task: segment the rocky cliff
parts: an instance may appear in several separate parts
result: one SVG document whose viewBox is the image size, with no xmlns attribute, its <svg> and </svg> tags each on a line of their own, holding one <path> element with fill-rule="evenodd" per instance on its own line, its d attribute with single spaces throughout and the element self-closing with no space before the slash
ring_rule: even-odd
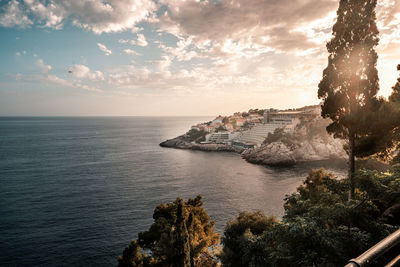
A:
<svg viewBox="0 0 400 267">
<path fill-rule="evenodd" d="M 289 166 L 301 162 L 335 159 L 345 159 L 347 156 L 343 148 L 343 140 L 335 139 L 331 136 L 327 134 L 325 128 L 329 121 L 319 118 L 315 118 L 312 120 L 304 120 L 296 127 L 294 132 L 290 133 L 286 133 L 282 131 L 277 131 L 266 139 L 266 142 L 260 147 L 246 150 L 242 153 L 242 157 L 249 162 L 259 164 L 274 166 Z"/>
<path fill-rule="evenodd" d="M 251 149 L 238 149 L 226 144 L 201 144 L 200 142 L 204 140 L 206 132 L 191 130 L 185 134 L 175 138 L 162 142 L 160 146 L 165 147 L 206 151 L 225 152 L 232 152 L 241 153 L 243 158 L 249 162 L 259 164 L 273 166 L 289 166 L 297 163 L 315 161 L 334 159 L 346 159 L 347 155 L 343 148 L 343 140 L 335 139 L 326 132 L 326 127 L 329 123 L 329 121 L 318 116 L 301 118 L 299 123 L 292 132 L 285 132 L 282 128 L 278 128 L 274 133 L 269 135 L 261 146 Z"/>
<path fill-rule="evenodd" d="M 321 138 L 316 137 L 312 140 L 305 141 L 294 147 L 279 141 L 268 144 L 265 144 L 258 148 L 250 149 L 247 150 L 242 153 L 242 157 L 249 162 L 259 164 L 273 166 L 290 166 L 300 162 L 315 161 L 333 159 L 346 159 L 346 154 L 342 147 L 342 142 L 332 138 L 331 142 L 327 143 Z"/>
</svg>

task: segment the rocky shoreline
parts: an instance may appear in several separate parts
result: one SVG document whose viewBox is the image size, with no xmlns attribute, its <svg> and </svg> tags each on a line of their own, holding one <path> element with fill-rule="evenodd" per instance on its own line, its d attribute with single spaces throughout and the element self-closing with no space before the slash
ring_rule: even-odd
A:
<svg viewBox="0 0 400 267">
<path fill-rule="evenodd" d="M 229 152 L 242 153 L 244 149 L 238 149 L 226 144 L 199 144 L 182 140 L 180 137 L 175 137 L 177 138 L 170 139 L 163 142 L 159 144 L 161 147 L 164 147 L 182 149 L 186 149 L 203 151 L 212 152 Z"/>
<path fill-rule="evenodd" d="M 295 146 L 290 146 L 282 142 L 276 142 L 262 145 L 261 147 L 251 149 L 243 151 L 241 155 L 247 161 L 251 163 L 270 166 L 292 166 L 298 163 L 331 160 L 339 160 L 346 159 L 346 152 L 343 150 L 341 140 L 333 139 L 326 143 L 320 138 L 316 138 L 310 141 L 305 141 Z"/>
<path fill-rule="evenodd" d="M 251 163 L 269 166 L 292 166 L 298 163 L 302 163 L 331 160 L 345 160 L 347 155 L 343 147 L 345 141 L 334 138 L 326 132 L 326 127 L 329 123 L 329 120 L 319 117 L 313 118 L 304 118 L 299 122 L 292 131 L 286 131 L 282 128 L 277 128 L 273 133 L 269 133 L 264 142 L 253 148 L 242 148 L 223 143 L 199 143 L 207 139 L 204 136 L 205 132 L 190 130 L 185 134 L 172 139 L 161 142 L 159 146 L 172 148 L 196 150 L 211 152 L 233 152 L 241 154 L 242 158 Z"/>
<path fill-rule="evenodd" d="M 340 141 L 332 138 L 329 143 L 324 143 L 327 141 L 317 138 L 311 141 L 306 141 L 295 147 L 291 147 L 281 142 L 276 142 L 269 144 L 262 145 L 261 147 L 249 149 L 241 149 L 233 147 L 227 144 L 199 144 L 182 140 L 179 136 L 165 141 L 159 144 L 162 147 L 196 150 L 210 152 L 233 152 L 241 154 L 242 158 L 250 163 L 271 166 L 282 166 L 286 167 L 296 165 L 297 163 L 329 160 L 346 159 L 346 154 Z"/>
</svg>

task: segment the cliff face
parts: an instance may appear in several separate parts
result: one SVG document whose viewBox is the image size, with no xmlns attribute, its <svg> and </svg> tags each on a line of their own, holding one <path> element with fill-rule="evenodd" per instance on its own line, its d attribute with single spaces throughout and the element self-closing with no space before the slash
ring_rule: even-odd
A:
<svg viewBox="0 0 400 267">
<path fill-rule="evenodd" d="M 293 133 L 285 133 L 282 131 L 279 133 L 275 133 L 271 138 L 267 138 L 266 143 L 257 148 L 247 150 L 242 153 L 242 157 L 249 162 L 259 164 L 274 166 L 289 166 L 301 162 L 335 159 L 343 159 L 348 158 L 343 148 L 343 140 L 335 139 L 331 136 L 327 134 L 325 129 L 328 121 L 321 118 L 316 118 L 312 120 L 304 120 L 298 125 Z"/>
<path fill-rule="evenodd" d="M 262 145 L 261 147 L 247 150 L 242 153 L 242 157 L 249 162 L 259 164 L 273 166 L 290 166 L 300 162 L 334 159 L 345 159 L 347 156 L 343 148 L 343 144 L 340 140 L 331 138 L 328 143 L 320 137 L 316 137 L 311 140 L 307 140 L 295 146 L 290 146 L 287 144 L 280 141 Z"/>
</svg>

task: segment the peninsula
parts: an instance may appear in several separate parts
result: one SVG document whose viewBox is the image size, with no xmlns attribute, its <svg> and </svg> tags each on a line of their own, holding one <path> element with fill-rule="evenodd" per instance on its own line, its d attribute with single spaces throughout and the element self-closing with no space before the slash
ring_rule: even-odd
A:
<svg viewBox="0 0 400 267">
<path fill-rule="evenodd" d="M 267 109 L 252 109 L 246 112 L 237 112 L 229 116 L 218 116 L 213 120 L 192 126 L 190 130 L 184 134 L 175 138 L 159 143 L 163 147 L 208 151 L 240 153 L 247 162 L 271 166 L 290 166 L 300 162 L 304 162 L 335 159 L 346 159 L 346 153 L 343 148 L 343 142 L 327 134 L 325 128 L 330 122 L 320 116 L 320 106 L 316 105 L 287 110 Z"/>
</svg>

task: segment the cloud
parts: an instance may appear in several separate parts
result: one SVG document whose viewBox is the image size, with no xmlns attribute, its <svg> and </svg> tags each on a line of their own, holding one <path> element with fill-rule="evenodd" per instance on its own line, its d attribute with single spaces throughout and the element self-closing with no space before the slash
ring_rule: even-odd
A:
<svg viewBox="0 0 400 267">
<path fill-rule="evenodd" d="M 102 92 L 102 90 L 84 83 L 80 80 L 69 81 L 69 80 L 62 78 L 50 73 L 52 69 L 52 67 L 39 58 L 36 62 L 36 66 L 40 69 L 41 74 L 23 74 L 19 73 L 14 76 L 17 81 L 32 82 L 38 82 L 47 85 L 81 89 L 89 91 Z M 74 76 L 81 79 L 86 78 L 92 81 L 100 81 L 104 80 L 103 74 L 99 71 L 92 71 L 87 67 L 83 65 L 74 65 L 71 69 Z"/>
<path fill-rule="evenodd" d="M 103 81 L 114 88 L 132 89 L 133 92 L 144 90 L 161 94 L 177 93 L 218 95 L 222 97 L 235 97 L 255 94 L 271 96 L 271 99 L 287 99 L 291 96 L 310 96 L 317 102 L 316 90 L 328 57 L 325 44 L 332 36 L 332 26 L 335 21 L 339 0 L 215 0 L 195 1 L 174 0 L 136 1 L 125 0 L 95 1 L 91 0 L 49 1 L 26 0 L 23 2 L 14 0 L 3 6 L 3 10 L 13 9 L 19 12 L 19 17 L 28 14 L 24 25 L 29 26 L 33 21 L 42 27 L 60 29 L 67 21 L 76 26 L 96 33 L 128 31 L 134 34 L 128 33 L 118 41 L 121 45 L 120 52 L 129 55 L 140 55 L 132 45 L 146 47 L 150 41 L 158 45 L 159 51 L 151 50 L 150 60 L 137 62 L 127 66 L 113 66 L 103 72 L 92 70 L 84 65 L 75 65 L 71 67 L 72 75 L 63 79 L 50 74 L 52 68 L 42 62 L 42 79 L 72 87 L 85 88 L 85 83 Z M 378 50 L 380 75 L 386 79 L 384 72 L 396 78 L 395 67 L 400 49 L 400 0 L 378 0 L 377 14 L 381 40 Z M 108 56 L 113 52 L 103 44 L 97 43 L 98 48 Z M 147 21 L 145 32 L 136 24 L 141 21 Z M 151 35 L 146 35 L 152 30 Z"/>
<path fill-rule="evenodd" d="M 19 1 L 13 0 L 5 6 L 0 19 L 0 25 L 7 27 L 19 26 L 25 27 L 34 23 L 41 25 L 39 26 L 55 29 L 61 29 L 68 19 L 73 25 L 93 32 L 97 34 L 129 30 L 136 31 L 140 29 L 135 26 L 138 22 L 145 20 L 156 10 L 157 6 L 153 1 L 145 0 L 112 0 L 104 1 L 82 0 L 73 0 L 69 1 L 59 0 L 50 1 L 30 0 Z"/>
<path fill-rule="evenodd" d="M 165 0 L 161 2 L 168 7 L 167 11 L 159 18 L 158 23 L 160 29 L 178 36 L 191 36 L 196 43 L 210 40 L 221 46 L 228 40 L 239 45 L 245 49 L 267 46 L 280 51 L 307 49 L 316 45 L 303 33 L 294 31 L 295 27 L 306 25 L 311 22 L 325 17 L 339 6 L 336 0 L 304 0 L 300 1 L 286 0 L 250 0 L 212 1 L 187 1 L 181 0 L 169 1 Z"/>
<path fill-rule="evenodd" d="M 137 40 L 130 40 L 129 43 L 133 45 L 136 45 L 144 47 L 148 45 L 148 43 L 144 35 L 139 33 L 138 35 L 137 33 Z M 125 40 L 120 40 L 123 41 L 127 41 Z"/>
<path fill-rule="evenodd" d="M 100 1 L 80 0 L 78 1 L 65 1 L 64 7 L 68 12 L 73 23 L 78 26 L 92 31 L 98 34 L 105 32 L 118 32 L 130 29 L 136 29 L 135 24 L 145 19 L 155 10 L 156 6 L 153 1 L 143 0 L 111 0 L 106 2 Z"/>
<path fill-rule="evenodd" d="M 58 86 L 70 88 L 75 88 L 96 92 L 101 92 L 103 91 L 95 87 L 83 84 L 79 81 L 71 82 L 65 79 L 64 79 L 52 74 L 31 75 L 15 74 L 15 79 L 19 81 L 30 82 L 28 83 L 34 82 L 38 82 L 43 84 L 46 85 Z"/>
<path fill-rule="evenodd" d="M 142 55 L 134 50 L 130 49 L 126 49 L 122 51 L 124 51 L 124 53 L 131 55 L 135 55 L 137 56 Z"/>
<path fill-rule="evenodd" d="M 98 43 L 97 44 L 98 48 L 105 53 L 106 56 L 108 56 L 112 54 L 112 51 L 105 46 L 104 44 Z"/>
<path fill-rule="evenodd" d="M 129 44 L 136 45 L 144 47 L 148 45 L 148 43 L 144 34 L 137 34 L 137 39 L 135 40 L 119 39 L 118 42 L 122 44 L 131 43 Z"/>
<path fill-rule="evenodd" d="M 42 59 L 38 59 L 37 62 L 37 64 L 41 70 L 41 72 L 44 74 L 46 74 L 53 68 L 49 65 L 45 64 L 43 60 Z"/>
<path fill-rule="evenodd" d="M 0 11 L 0 26 L 7 27 L 18 27 L 25 28 L 34 23 L 31 21 L 25 13 L 22 7 L 22 4 L 15 0 L 12 0 L 2 7 Z"/>
<path fill-rule="evenodd" d="M 97 70 L 95 71 L 91 71 L 89 67 L 85 66 L 86 65 L 74 64 L 69 70 L 70 73 L 75 77 L 81 79 L 86 78 L 92 81 L 104 81 L 104 76 L 102 72 Z"/>
<path fill-rule="evenodd" d="M 25 50 L 21 51 L 17 51 L 16 53 L 16 56 L 26 55 L 27 53 L 27 51 Z"/>
<path fill-rule="evenodd" d="M 66 14 L 65 10 L 59 5 L 55 2 L 50 2 L 46 5 L 39 1 L 33 0 L 23 0 L 29 13 L 33 15 L 37 22 L 43 24 L 42 26 L 59 30 L 63 27 L 64 17 Z"/>
</svg>

